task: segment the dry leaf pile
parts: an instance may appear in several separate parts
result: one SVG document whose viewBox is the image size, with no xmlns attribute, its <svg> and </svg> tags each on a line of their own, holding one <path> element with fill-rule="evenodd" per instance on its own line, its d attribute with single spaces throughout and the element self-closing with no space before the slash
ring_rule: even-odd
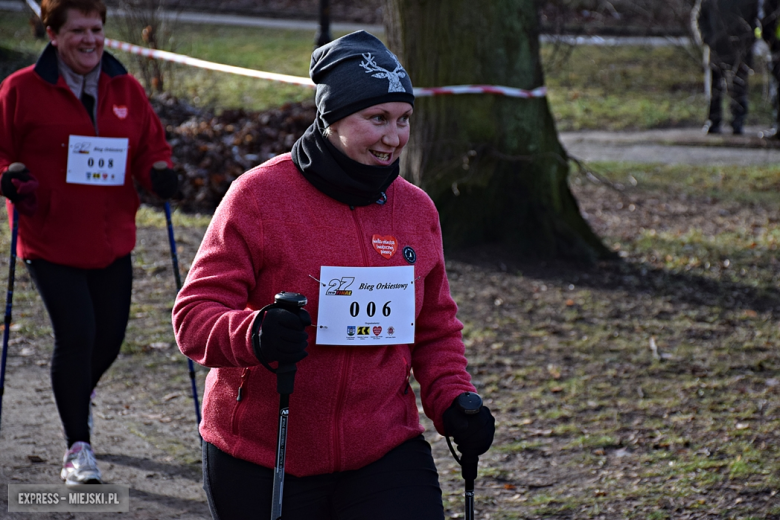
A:
<svg viewBox="0 0 780 520">
<path fill-rule="evenodd" d="M 286 153 L 314 120 L 315 108 L 312 102 L 289 104 L 262 112 L 252 112 L 241 109 L 224 111 L 217 115 L 196 108 L 174 97 L 162 95 L 153 99 L 152 103 L 166 129 L 166 136 L 173 149 L 173 162 L 180 175 L 180 191 L 176 199 L 177 205 L 187 211 L 211 212 L 216 208 L 232 181 L 246 171 L 279 154 Z M 154 204 L 156 200 L 146 195 L 143 201 Z"/>
</svg>

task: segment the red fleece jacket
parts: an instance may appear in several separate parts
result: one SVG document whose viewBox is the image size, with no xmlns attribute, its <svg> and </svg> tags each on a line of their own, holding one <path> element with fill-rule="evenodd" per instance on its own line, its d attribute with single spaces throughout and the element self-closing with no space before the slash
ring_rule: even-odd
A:
<svg viewBox="0 0 780 520">
<path fill-rule="evenodd" d="M 377 347 L 316 346 L 314 326 L 309 329 L 309 355 L 299 363 L 294 392 L 291 396 L 286 471 L 298 477 L 360 468 L 382 457 L 391 449 L 422 432 L 414 393 L 408 383 L 411 369 L 420 385 L 423 408 L 441 433 L 443 413 L 459 393 L 474 390 L 468 375 L 456 305 L 451 297 L 445 270 L 438 214 L 429 196 L 400 177 L 387 189 L 387 204 L 351 208 L 316 190 L 298 171 L 287 153 L 249 171 L 234 181 L 214 216 L 173 309 L 174 330 L 181 351 L 196 362 L 212 368 L 207 378 L 201 433 L 204 439 L 231 455 L 267 467 L 274 467 L 279 399 L 275 375 L 259 364 L 251 348 L 251 326 L 258 310 L 270 302 L 279 291 L 300 292 L 308 297 L 307 309 L 316 325 L 318 313 L 318 279 L 321 266 L 377 267 L 409 265 L 401 251 L 406 245 L 415 249 L 416 324 L 414 344 Z M 372 247 L 372 235 L 395 236 L 399 250 L 388 260 Z"/>
<path fill-rule="evenodd" d="M 0 174 L 13 162 L 23 162 L 40 184 L 37 190 L 38 210 L 32 217 L 20 215 L 17 254 L 26 259 L 42 259 L 68 266 L 88 269 L 105 267 L 133 250 L 136 238 L 135 217 L 140 201 L 133 182 L 133 177 L 146 189 L 151 189 L 150 171 L 154 162 L 162 160 L 170 163 L 171 150 L 165 139 L 164 130 L 143 89 L 118 61 L 107 53 L 103 55 L 98 90 L 97 120 L 100 137 L 121 137 L 130 139 L 124 186 L 100 186 L 66 183 L 68 141 L 70 135 L 95 136 L 96 132 L 89 115 L 58 72 L 54 47 L 48 45 L 36 64 L 16 72 L 0 83 Z M 7 201 L 9 216 L 13 210 L 12 204 Z"/>
</svg>

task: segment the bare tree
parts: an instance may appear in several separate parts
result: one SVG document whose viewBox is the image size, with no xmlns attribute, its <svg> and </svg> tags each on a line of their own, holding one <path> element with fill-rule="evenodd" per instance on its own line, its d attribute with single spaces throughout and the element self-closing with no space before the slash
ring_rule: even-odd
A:
<svg viewBox="0 0 780 520">
<path fill-rule="evenodd" d="M 173 38 L 175 30 L 177 8 L 175 4 L 164 0 L 118 0 L 115 4 L 120 10 L 119 16 L 114 17 L 118 24 L 119 31 L 123 39 L 130 43 L 154 49 L 174 51 Z M 164 91 L 166 80 L 170 78 L 173 70 L 171 64 L 137 55 L 132 55 L 132 59 L 139 69 L 144 86 L 149 93 Z"/>
<path fill-rule="evenodd" d="M 490 242 L 499 242 L 516 249 L 519 254 L 592 260 L 609 256 L 609 252 L 582 217 L 568 185 L 569 164 L 567 155 L 560 143 L 546 98 L 522 99 L 492 95 L 461 95 L 420 98 L 416 101 L 413 129 L 402 167 L 403 174 L 428 192 L 439 207 L 446 247 L 455 247 Z M 443 2 L 420 0 L 387 0 L 384 19 L 390 48 L 399 55 L 415 85 L 420 87 L 471 84 L 501 85 L 529 90 L 544 85 L 539 49 L 537 5 L 533 0 L 450 0 Z"/>
</svg>

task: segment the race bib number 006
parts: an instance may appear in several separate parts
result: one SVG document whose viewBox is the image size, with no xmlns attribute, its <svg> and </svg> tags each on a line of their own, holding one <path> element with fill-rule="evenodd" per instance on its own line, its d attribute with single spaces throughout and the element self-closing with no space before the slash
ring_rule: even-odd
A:
<svg viewBox="0 0 780 520">
<path fill-rule="evenodd" d="M 322 266 L 321 271 L 316 344 L 321 345 L 372 346 L 414 343 L 415 306 L 414 266 L 364 268 Z"/>
<path fill-rule="evenodd" d="M 119 186 L 124 185 L 129 142 L 127 138 L 107 138 L 70 135 L 69 142 L 66 182 L 70 183 L 109 186 Z"/>
</svg>

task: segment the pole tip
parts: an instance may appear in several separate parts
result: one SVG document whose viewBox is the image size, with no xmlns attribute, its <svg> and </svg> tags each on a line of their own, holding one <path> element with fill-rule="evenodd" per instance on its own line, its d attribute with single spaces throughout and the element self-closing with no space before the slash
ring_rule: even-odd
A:
<svg viewBox="0 0 780 520">
<path fill-rule="evenodd" d="M 24 163 L 18 162 L 13 162 L 15 163 L 10 164 L 8 168 L 8 171 L 13 172 L 21 172 L 27 169 Z"/>
</svg>

